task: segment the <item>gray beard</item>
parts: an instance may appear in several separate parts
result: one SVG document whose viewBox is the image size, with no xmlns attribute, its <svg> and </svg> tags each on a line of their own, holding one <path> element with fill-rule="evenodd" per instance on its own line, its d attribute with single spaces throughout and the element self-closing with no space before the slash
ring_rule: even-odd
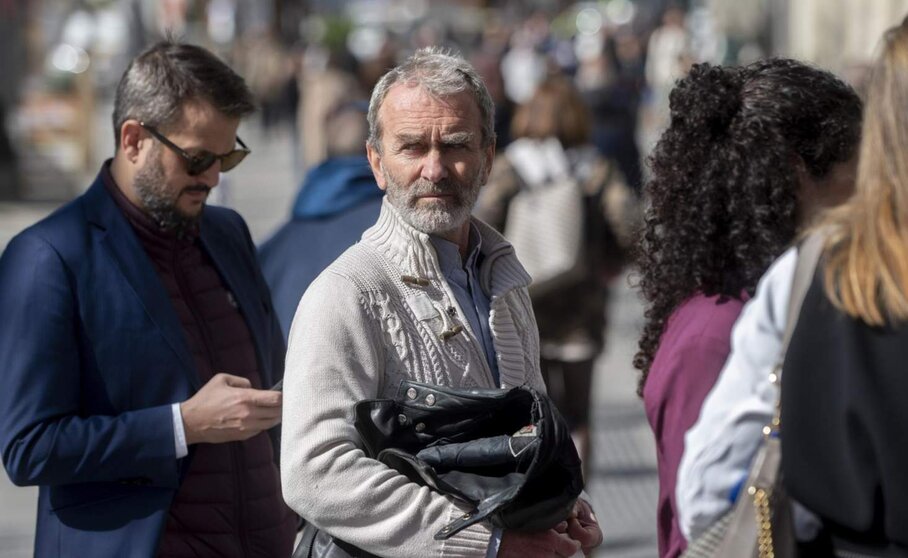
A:
<svg viewBox="0 0 908 558">
<path fill-rule="evenodd" d="M 481 186 L 482 167 L 469 184 L 465 186 L 447 179 L 437 183 L 432 183 L 424 179 L 420 179 L 405 187 L 393 179 L 383 167 L 382 172 L 387 185 L 386 191 L 389 202 L 396 208 L 404 221 L 419 231 L 427 234 L 439 236 L 456 230 L 463 226 L 470 218 L 472 209 L 477 200 Z M 417 205 L 417 196 L 427 194 L 447 194 L 453 196 L 453 204 L 441 203 L 428 207 Z"/>
<path fill-rule="evenodd" d="M 196 229 L 201 218 L 202 212 L 197 215 L 187 215 L 179 211 L 175 205 L 180 193 L 175 196 L 166 190 L 165 182 L 166 178 L 161 162 L 160 151 L 157 151 L 143 168 L 138 171 L 134 178 L 133 186 L 142 204 L 142 208 L 149 216 L 163 231 L 172 232 L 181 238 L 186 236 L 188 232 Z"/>
</svg>

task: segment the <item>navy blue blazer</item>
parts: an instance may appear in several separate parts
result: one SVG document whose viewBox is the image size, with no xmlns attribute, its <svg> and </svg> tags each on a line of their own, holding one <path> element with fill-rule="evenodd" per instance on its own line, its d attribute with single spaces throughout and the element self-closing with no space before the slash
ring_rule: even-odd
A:
<svg viewBox="0 0 908 558">
<path fill-rule="evenodd" d="M 189 399 L 201 386 L 185 336 L 166 291 L 130 224 L 105 188 L 100 174 L 87 192 L 14 238 L 0 257 L 0 444 L 4 466 L 14 484 L 40 486 L 35 557 L 153 557 L 172 500 L 193 453 L 179 461 L 175 455 L 171 404 Z M 266 285 L 258 267 L 254 247 L 246 225 L 236 211 L 207 206 L 201 221 L 201 242 L 236 300 L 253 336 L 265 386 L 282 377 L 285 346 Z"/>
</svg>

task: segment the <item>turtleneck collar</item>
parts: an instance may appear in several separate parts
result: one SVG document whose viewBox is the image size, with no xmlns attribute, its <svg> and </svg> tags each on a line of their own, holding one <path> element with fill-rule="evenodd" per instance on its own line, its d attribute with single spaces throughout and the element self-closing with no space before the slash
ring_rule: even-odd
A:
<svg viewBox="0 0 908 558">
<path fill-rule="evenodd" d="M 362 240 L 374 246 L 399 268 L 403 274 L 434 280 L 444 280 L 437 253 L 429 234 L 419 231 L 406 222 L 395 207 L 384 197 L 378 221 L 363 233 Z M 528 286 L 531 279 L 514 254 L 514 249 L 500 234 L 487 224 L 472 217 L 471 224 L 479 234 L 478 244 L 482 255 L 480 269 L 480 285 L 489 296 L 496 296 L 514 288 Z M 491 271 L 494 266 L 496 272 L 493 277 Z"/>
</svg>

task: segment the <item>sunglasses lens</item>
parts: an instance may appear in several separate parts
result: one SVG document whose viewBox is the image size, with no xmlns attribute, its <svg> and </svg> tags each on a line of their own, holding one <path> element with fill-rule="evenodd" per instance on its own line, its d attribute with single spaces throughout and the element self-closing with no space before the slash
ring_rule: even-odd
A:
<svg viewBox="0 0 908 558">
<path fill-rule="evenodd" d="M 249 151 L 237 149 L 224 156 L 221 161 L 221 172 L 228 172 L 237 166 L 245 158 Z"/>
<path fill-rule="evenodd" d="M 217 159 L 216 155 L 209 153 L 201 153 L 201 154 L 194 156 L 189 163 L 188 174 L 192 176 L 196 176 L 203 173 L 214 164 Z"/>
</svg>

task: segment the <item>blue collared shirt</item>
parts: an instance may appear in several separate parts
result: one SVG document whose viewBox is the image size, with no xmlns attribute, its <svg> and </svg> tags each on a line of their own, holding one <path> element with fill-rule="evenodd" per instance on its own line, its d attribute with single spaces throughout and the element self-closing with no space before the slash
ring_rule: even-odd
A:
<svg viewBox="0 0 908 558">
<path fill-rule="evenodd" d="M 478 278 L 482 257 L 481 250 L 481 238 L 474 224 L 470 224 L 468 254 L 465 263 L 462 259 L 457 244 L 436 236 L 429 236 L 437 253 L 440 267 L 444 276 L 465 316 L 467 322 L 482 346 L 496 385 L 500 385 L 500 380 L 496 356 L 489 323 L 490 311 L 490 299 L 481 289 Z M 486 557 L 493 558 L 497 555 L 503 533 L 500 528 L 493 528 Z"/>
<path fill-rule="evenodd" d="M 481 238 L 476 227 L 471 222 L 469 236 L 468 253 L 464 262 L 461 257 L 457 244 L 436 236 L 429 236 L 437 252 L 439 264 L 445 279 L 451 288 L 457 302 L 465 316 L 459 316 L 461 321 L 466 321 L 482 346 L 496 386 L 500 384 L 497 360 L 489 323 L 490 311 L 490 299 L 482 290 L 479 284 L 479 268 L 482 260 L 481 247 Z"/>
</svg>

